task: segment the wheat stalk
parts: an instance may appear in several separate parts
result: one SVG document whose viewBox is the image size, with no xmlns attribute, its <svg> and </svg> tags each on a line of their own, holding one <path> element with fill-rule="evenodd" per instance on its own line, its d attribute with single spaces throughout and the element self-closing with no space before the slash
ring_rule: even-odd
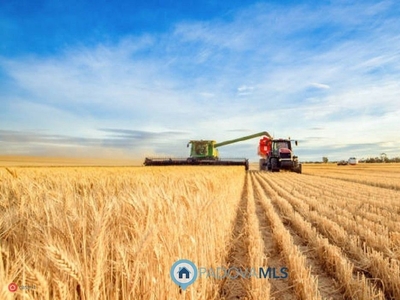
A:
<svg viewBox="0 0 400 300">
<path fill-rule="evenodd" d="M 12 178 L 18 178 L 18 176 L 15 170 L 10 170 L 9 168 L 5 168 L 9 174 L 10 174 L 14 177 Z"/>
<path fill-rule="evenodd" d="M 78 283 L 82 282 L 81 276 L 75 263 L 61 250 L 54 246 L 50 245 L 47 249 L 50 255 L 49 256 L 51 260 L 59 270 L 63 271 L 66 274 L 75 279 Z"/>
</svg>

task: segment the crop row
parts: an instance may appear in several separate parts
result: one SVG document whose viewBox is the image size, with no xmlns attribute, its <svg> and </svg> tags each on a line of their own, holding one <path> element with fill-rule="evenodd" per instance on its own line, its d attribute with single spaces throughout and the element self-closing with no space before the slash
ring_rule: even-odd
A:
<svg viewBox="0 0 400 300">
<path fill-rule="evenodd" d="M 307 166 L 305 174 L 310 174 L 325 178 L 329 178 L 338 179 L 344 181 L 353 182 L 370 186 L 396 190 L 400 190 L 400 164 L 396 163 L 391 163 L 389 164 L 360 164 L 356 166 L 338 166 L 329 164 L 327 165 L 313 166 L 311 165 Z"/>
<path fill-rule="evenodd" d="M 397 259 L 393 257 L 392 251 L 388 248 L 385 254 L 391 254 L 391 257 L 385 257 L 384 253 L 376 250 L 366 243 L 374 243 L 372 238 L 377 236 L 377 233 L 372 232 L 368 228 L 364 229 L 357 227 L 355 222 L 340 216 L 341 210 L 339 203 L 336 210 L 332 210 L 332 207 L 325 206 L 324 203 L 310 198 L 300 198 L 293 195 L 281 187 L 279 179 L 265 176 L 264 179 L 269 185 L 272 193 L 279 193 L 281 197 L 290 203 L 292 209 L 296 211 L 312 224 L 323 236 L 327 237 L 332 244 L 336 245 L 345 251 L 346 256 L 356 265 L 357 269 L 374 278 L 379 278 L 385 293 L 395 298 L 400 298 L 400 284 L 399 280 L 392 280 L 399 277 L 400 273 L 399 263 Z M 302 188 L 307 189 L 303 182 Z M 387 244 L 390 241 L 385 240 Z"/>
</svg>

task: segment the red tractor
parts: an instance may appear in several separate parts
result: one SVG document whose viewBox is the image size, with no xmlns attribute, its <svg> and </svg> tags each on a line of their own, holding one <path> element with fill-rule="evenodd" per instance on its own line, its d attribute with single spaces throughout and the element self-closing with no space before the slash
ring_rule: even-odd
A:
<svg viewBox="0 0 400 300">
<path fill-rule="evenodd" d="M 279 172 L 281 169 L 299 173 L 302 173 L 302 165 L 298 162 L 298 157 L 293 154 L 291 141 L 289 137 L 289 139 L 272 139 L 269 137 L 264 137 L 260 140 L 258 150 L 258 154 L 262 157 L 259 162 L 259 167 L 260 171 L 264 170 L 266 171 Z M 297 141 L 295 141 L 295 145 L 297 146 Z"/>
</svg>

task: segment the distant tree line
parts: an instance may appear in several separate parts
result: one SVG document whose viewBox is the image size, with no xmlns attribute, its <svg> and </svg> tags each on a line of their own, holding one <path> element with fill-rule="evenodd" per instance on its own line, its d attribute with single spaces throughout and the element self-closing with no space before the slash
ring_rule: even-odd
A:
<svg viewBox="0 0 400 300">
<path fill-rule="evenodd" d="M 389 158 L 386 156 L 384 157 L 374 157 L 376 158 L 371 157 L 364 160 L 360 160 L 359 162 L 372 163 L 400 163 L 400 157 Z"/>
<path fill-rule="evenodd" d="M 396 162 L 396 163 L 400 162 L 400 157 L 389 158 L 386 153 L 381 153 L 380 156 L 378 156 L 374 158 L 372 157 L 365 159 L 360 160 L 360 162 L 371 163 L 387 163 Z"/>
<path fill-rule="evenodd" d="M 363 158 L 359 159 L 358 162 L 361 163 L 400 163 L 400 157 L 396 157 L 390 158 L 384 153 L 381 153 L 380 156 L 375 157 Z M 311 163 L 318 164 L 331 162 L 329 163 L 337 163 L 337 161 L 329 161 L 328 157 L 324 156 L 323 158 L 322 156 L 322 161 L 305 161 L 302 163 Z"/>
</svg>

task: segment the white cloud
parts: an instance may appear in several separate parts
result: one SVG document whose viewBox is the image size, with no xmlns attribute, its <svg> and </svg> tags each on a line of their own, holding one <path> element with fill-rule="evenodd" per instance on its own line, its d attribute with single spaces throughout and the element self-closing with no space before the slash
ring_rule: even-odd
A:
<svg viewBox="0 0 400 300">
<path fill-rule="evenodd" d="M 318 89 L 330 89 L 330 86 L 329 85 L 315 82 L 313 83 L 311 83 L 310 86 L 311 86 Z"/>
<path fill-rule="evenodd" d="M 67 50 L 62 54 L 49 57 L 0 58 L 0 63 L 5 73 L 13 80 L 12 87 L 2 94 L 1 102 L 6 104 L 0 115 L 0 128 L 51 132 L 90 138 L 103 138 L 97 128 L 120 128 L 153 131 L 184 130 L 187 134 L 181 139 L 210 138 L 220 141 L 238 137 L 231 129 L 244 128 L 250 133 L 266 130 L 277 136 L 291 136 L 300 139 L 310 136 L 309 128 L 325 128 L 318 132 L 323 138 L 314 140 L 309 153 L 302 153 L 304 157 L 320 156 L 315 151 L 342 144 L 383 142 L 399 144 L 393 138 L 400 123 L 398 99 L 400 94 L 400 39 L 396 30 L 400 23 L 397 18 L 380 16 L 390 10 L 390 2 L 347 4 L 321 5 L 315 8 L 302 5 L 287 7 L 259 4 L 231 15 L 228 21 L 219 19 L 197 22 L 188 21 L 177 23 L 173 30 L 164 34 L 124 37 L 115 45 L 100 45 Z M 255 141 L 244 142 L 251 150 Z"/>
<path fill-rule="evenodd" d="M 242 85 L 238 87 L 237 90 L 239 96 L 245 96 L 249 95 L 253 92 L 254 88 L 253 86 Z"/>
<path fill-rule="evenodd" d="M 254 90 L 254 87 L 250 86 L 243 85 L 237 88 L 238 92 L 243 92 L 250 91 Z"/>
</svg>

